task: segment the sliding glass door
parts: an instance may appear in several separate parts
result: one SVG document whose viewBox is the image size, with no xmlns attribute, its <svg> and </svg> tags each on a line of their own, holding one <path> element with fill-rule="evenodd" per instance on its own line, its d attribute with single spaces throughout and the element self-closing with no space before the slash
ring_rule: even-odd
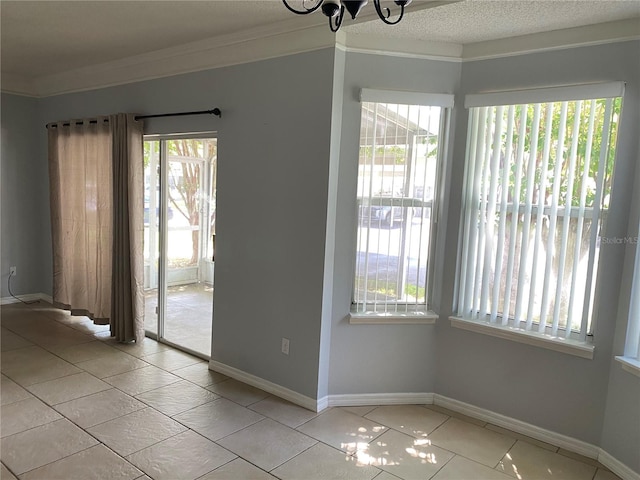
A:
<svg viewBox="0 0 640 480">
<path fill-rule="evenodd" d="M 215 207 L 217 148 L 217 139 L 209 135 L 205 137 L 181 136 L 147 137 L 145 141 L 145 203 L 144 207 L 145 237 L 145 326 L 148 335 L 204 357 L 210 356 L 213 306 L 213 288 L 215 229 Z"/>
</svg>

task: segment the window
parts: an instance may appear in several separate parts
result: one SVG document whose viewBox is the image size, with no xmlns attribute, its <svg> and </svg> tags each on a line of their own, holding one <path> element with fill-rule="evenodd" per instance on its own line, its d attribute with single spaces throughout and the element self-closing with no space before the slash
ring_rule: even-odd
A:
<svg viewBox="0 0 640 480">
<path fill-rule="evenodd" d="M 623 366 L 632 373 L 640 376 L 640 240 L 640 224 L 637 238 L 627 239 L 631 241 L 635 241 L 636 245 L 634 274 L 630 296 L 629 314 L 628 323 L 624 353 L 624 357 L 615 357 L 623 362 Z"/>
<path fill-rule="evenodd" d="M 436 214 L 434 203 L 437 196 L 437 179 L 444 147 L 443 132 L 447 108 L 453 103 L 450 96 L 424 96 L 399 92 L 380 93 L 364 90 L 362 100 L 382 100 L 386 102 L 362 101 L 361 125 L 357 188 L 357 249 L 352 306 L 352 318 L 372 316 L 383 317 L 414 317 L 426 314 L 429 303 L 428 292 Z"/>
<path fill-rule="evenodd" d="M 599 252 L 600 233 L 608 212 L 623 84 L 616 83 L 598 86 L 568 87 L 535 91 L 469 96 L 466 101 L 470 108 L 463 207 L 460 238 L 455 310 L 459 318 L 543 335 L 557 339 L 585 341 L 591 326 Z"/>
</svg>

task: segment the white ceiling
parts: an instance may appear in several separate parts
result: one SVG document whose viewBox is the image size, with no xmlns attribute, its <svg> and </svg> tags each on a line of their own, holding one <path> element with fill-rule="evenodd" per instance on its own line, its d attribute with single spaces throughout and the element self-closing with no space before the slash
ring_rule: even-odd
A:
<svg viewBox="0 0 640 480">
<path fill-rule="evenodd" d="M 31 82 L 91 66 L 98 66 L 185 45 L 216 41 L 221 45 L 230 38 L 259 38 L 284 32 L 301 31 L 327 22 L 320 12 L 305 16 L 298 16 L 288 12 L 280 0 L 184 1 L 15 1 L 1 0 L 0 5 L 1 63 L 3 82 L 9 77 Z M 637 30 L 640 35 L 640 0 L 479 0 L 445 1 L 414 0 L 401 23 L 394 26 L 386 26 L 377 18 L 371 1 L 365 8 L 356 22 L 346 18 L 342 29 L 348 37 L 369 36 L 466 45 L 492 40 L 627 19 L 637 19 Z M 392 0 L 382 0 L 383 4 L 393 5 Z"/>
</svg>

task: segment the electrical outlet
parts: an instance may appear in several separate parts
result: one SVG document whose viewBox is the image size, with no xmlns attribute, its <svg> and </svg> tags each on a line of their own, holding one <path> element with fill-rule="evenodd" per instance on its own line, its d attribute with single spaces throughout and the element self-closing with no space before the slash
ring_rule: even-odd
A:
<svg viewBox="0 0 640 480">
<path fill-rule="evenodd" d="M 10 276 L 16 276 L 17 274 L 17 267 L 15 266 L 11 266 L 10 269 Z"/>
<path fill-rule="evenodd" d="M 282 339 L 281 350 L 283 354 L 288 355 L 289 355 L 289 351 L 290 341 L 289 339 L 283 337 Z"/>
</svg>

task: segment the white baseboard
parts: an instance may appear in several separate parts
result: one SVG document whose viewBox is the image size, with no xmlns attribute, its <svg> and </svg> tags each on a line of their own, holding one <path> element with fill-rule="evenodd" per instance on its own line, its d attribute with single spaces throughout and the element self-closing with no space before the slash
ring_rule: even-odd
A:
<svg viewBox="0 0 640 480">
<path fill-rule="evenodd" d="M 608 468 L 614 473 L 624 480 L 640 480 L 640 473 L 636 472 L 626 465 L 602 449 L 601 448 L 597 459 L 601 463 Z"/>
<path fill-rule="evenodd" d="M 0 298 L 0 305 L 6 305 L 11 304 L 20 303 L 20 300 L 27 302 L 39 300 L 52 304 L 53 302 L 52 297 L 43 293 L 36 293 L 34 294 L 17 295 L 18 299 L 11 297 L 4 297 Z"/>
<path fill-rule="evenodd" d="M 562 448 L 596 460 L 599 453 L 599 447 L 565 435 L 561 434 L 497 413 L 469 404 L 437 394 L 435 393 L 434 404 L 513 431 Z"/>
<path fill-rule="evenodd" d="M 218 372 L 282 398 L 300 406 L 315 412 L 322 411 L 319 407 L 319 401 L 279 385 L 243 371 L 214 360 L 209 360 L 209 369 Z"/>
<path fill-rule="evenodd" d="M 390 394 L 382 393 L 380 394 L 362 394 L 330 395 L 321 399 L 325 407 L 379 405 L 414 404 L 434 404 L 507 429 L 599 461 L 613 472 L 624 480 L 640 480 L 640 473 L 636 472 L 599 447 L 583 441 L 555 432 L 500 414 L 437 394 L 429 393 L 402 393 Z"/>
<path fill-rule="evenodd" d="M 316 400 L 219 362 L 211 360 L 209 364 L 210 369 L 217 371 L 238 380 L 266 391 L 312 411 L 319 412 L 329 407 L 414 404 L 421 405 L 434 404 L 533 438 L 598 461 L 624 480 L 640 480 L 640 473 L 636 472 L 598 446 L 500 414 L 470 404 L 433 393 L 389 393 L 329 395 Z"/>
<path fill-rule="evenodd" d="M 434 398 L 434 393 L 379 393 L 377 394 L 355 394 L 333 395 L 326 397 L 328 407 L 349 406 L 395 405 L 420 405 L 433 404 Z"/>
<path fill-rule="evenodd" d="M 434 404 L 510 430 L 559 447 L 598 461 L 624 480 L 640 480 L 640 473 L 636 472 L 626 465 L 599 447 L 589 443 L 521 421 L 516 419 L 437 394 L 434 394 Z"/>
</svg>

